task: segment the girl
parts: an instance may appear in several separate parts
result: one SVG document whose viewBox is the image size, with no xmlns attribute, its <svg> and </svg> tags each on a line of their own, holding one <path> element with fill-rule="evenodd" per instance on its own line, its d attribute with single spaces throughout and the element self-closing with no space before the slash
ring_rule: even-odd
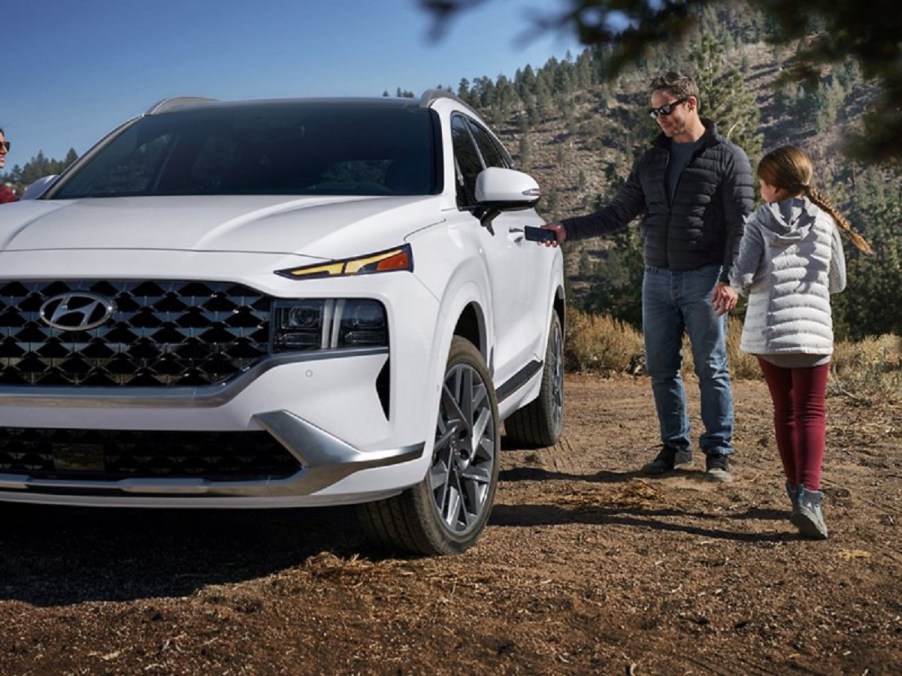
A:
<svg viewBox="0 0 902 676">
<path fill-rule="evenodd" d="M 766 202 L 748 217 L 738 256 L 731 272 L 731 283 L 743 294 L 749 296 L 740 349 L 757 356 L 773 401 L 776 440 L 786 478 L 786 488 L 792 503 L 791 521 L 803 537 L 827 539 L 827 529 L 821 509 L 820 475 L 825 449 L 826 389 L 833 338 L 830 294 L 842 291 L 846 283 L 845 261 L 839 229 L 847 233 L 855 246 L 866 253 L 873 253 L 866 241 L 853 231 L 850 224 L 812 184 L 812 165 L 808 156 L 796 146 L 783 146 L 765 155 L 757 166 L 761 197 Z"/>
</svg>

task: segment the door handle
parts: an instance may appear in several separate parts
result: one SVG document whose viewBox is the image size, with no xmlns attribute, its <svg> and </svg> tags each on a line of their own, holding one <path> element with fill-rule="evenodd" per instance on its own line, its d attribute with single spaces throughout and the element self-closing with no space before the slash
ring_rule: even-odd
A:
<svg viewBox="0 0 902 676">
<path fill-rule="evenodd" d="M 524 229 L 522 228 L 512 227 L 508 229 L 508 239 L 514 242 L 521 242 L 524 238 Z"/>
</svg>

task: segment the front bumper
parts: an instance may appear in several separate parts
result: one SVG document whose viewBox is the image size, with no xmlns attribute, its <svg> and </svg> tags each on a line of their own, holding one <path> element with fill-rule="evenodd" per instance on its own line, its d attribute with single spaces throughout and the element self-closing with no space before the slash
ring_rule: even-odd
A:
<svg viewBox="0 0 902 676">
<path fill-rule="evenodd" d="M 300 463 L 301 469 L 288 478 L 244 481 L 214 481 L 202 478 L 161 479 L 147 478 L 132 478 L 110 481 L 35 478 L 25 475 L 0 473 L 0 500 L 54 504 L 180 507 L 277 507 L 371 501 L 397 493 L 399 489 L 355 493 L 354 500 L 338 496 L 315 498 L 311 496 L 357 472 L 420 460 L 426 443 L 388 450 L 363 452 L 306 422 L 289 412 L 282 410 L 255 415 L 256 421 L 285 447 Z"/>
<path fill-rule="evenodd" d="M 330 358 L 270 359 L 224 386 L 146 390 L 77 392 L 44 388 L 40 393 L 22 388 L 0 389 L 0 426 L 27 430 L 117 430 L 136 435 L 155 432 L 178 435 L 256 435 L 291 461 L 278 465 L 291 471 L 265 472 L 248 478 L 208 475 L 134 476 L 82 471 L 56 472 L 59 463 L 43 455 L 43 471 L 28 471 L 28 463 L 18 462 L 16 471 L 2 470 L 3 452 L 0 448 L 0 501 L 93 506 L 201 508 L 290 507 L 361 503 L 388 497 L 420 481 L 426 470 L 426 428 L 418 421 L 429 420 L 422 387 L 413 387 L 408 366 L 423 371 L 423 364 L 407 363 L 402 373 L 394 373 L 391 400 L 397 414 L 388 418 L 374 386 L 379 373 L 387 367 L 388 354 L 381 350 Z M 165 457 L 169 451 L 161 444 L 154 453 Z"/>
</svg>

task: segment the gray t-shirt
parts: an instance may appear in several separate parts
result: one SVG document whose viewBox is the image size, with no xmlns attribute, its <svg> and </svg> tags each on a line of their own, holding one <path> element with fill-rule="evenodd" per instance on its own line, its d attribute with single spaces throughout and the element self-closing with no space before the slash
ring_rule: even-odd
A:
<svg viewBox="0 0 902 676">
<path fill-rule="evenodd" d="M 673 200 L 676 186 L 680 175 L 694 153 L 701 143 L 701 139 L 696 141 L 684 143 L 672 142 L 670 150 L 670 157 L 665 178 L 667 193 L 671 203 Z"/>
</svg>

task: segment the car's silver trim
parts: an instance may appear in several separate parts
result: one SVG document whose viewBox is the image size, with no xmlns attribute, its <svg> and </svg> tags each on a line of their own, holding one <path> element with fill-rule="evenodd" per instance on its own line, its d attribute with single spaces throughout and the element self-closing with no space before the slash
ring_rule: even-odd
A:
<svg viewBox="0 0 902 676">
<path fill-rule="evenodd" d="M 293 495 L 281 496 L 160 496 L 133 494 L 70 494 L 0 491 L 0 502 L 26 504 L 36 504 L 52 506 L 118 508 L 163 509 L 272 509 L 324 507 L 372 502 L 389 498 L 402 493 L 402 488 L 382 491 L 356 492 L 352 494 L 297 496 Z"/>
<path fill-rule="evenodd" d="M 199 497 L 201 504 L 206 503 L 205 497 L 222 498 L 240 498 L 230 505 L 240 508 L 243 499 L 275 500 L 314 494 L 361 470 L 394 465 L 417 460 L 423 455 L 426 444 L 422 442 L 397 448 L 374 451 L 362 451 L 287 411 L 281 410 L 255 415 L 256 421 L 279 441 L 302 465 L 302 469 L 287 478 L 244 481 L 211 481 L 200 478 L 169 479 L 134 478 L 111 481 L 96 481 L 67 479 L 55 480 L 0 473 L 1 502 L 19 492 L 27 492 L 35 497 L 24 501 L 43 502 L 43 492 L 54 497 L 47 502 L 65 502 L 68 497 L 72 503 L 115 504 L 118 497 L 141 496 L 165 504 L 169 498 Z"/>
<path fill-rule="evenodd" d="M 223 405 L 233 399 L 264 373 L 273 368 L 289 364 L 318 361 L 328 359 L 388 354 L 388 347 L 377 347 L 318 351 L 309 353 L 272 356 L 256 364 L 226 383 L 196 387 L 192 386 L 156 387 L 105 387 L 87 388 L 65 387 L 44 387 L 24 385 L 0 386 L 0 406 L 64 406 L 90 408 L 157 408 L 177 406 L 181 408 L 209 408 Z"/>
</svg>

